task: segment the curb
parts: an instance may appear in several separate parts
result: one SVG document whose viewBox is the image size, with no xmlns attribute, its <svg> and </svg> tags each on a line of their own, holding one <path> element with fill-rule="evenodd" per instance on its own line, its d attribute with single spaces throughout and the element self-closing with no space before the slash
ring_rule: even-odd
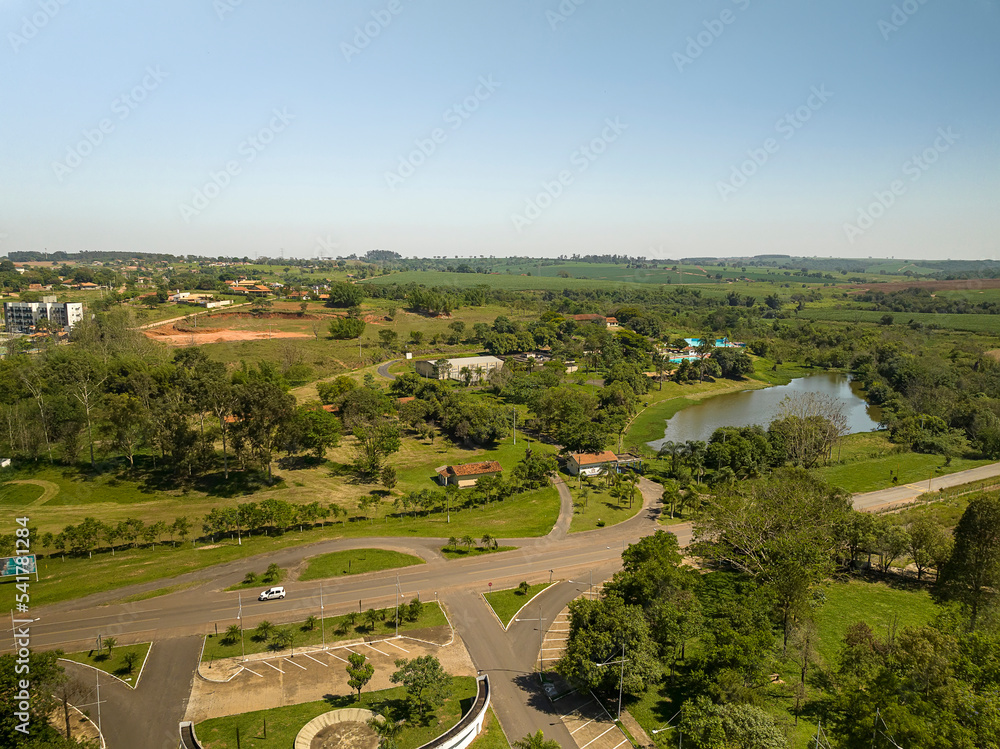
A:
<svg viewBox="0 0 1000 749">
<path fill-rule="evenodd" d="M 94 670 L 100 673 L 104 673 L 111 678 L 113 678 L 134 691 L 137 687 L 150 652 L 154 643 L 150 642 L 141 668 L 139 673 L 135 679 L 135 683 L 131 684 L 117 676 L 109 672 L 91 665 L 70 659 L 66 658 L 59 658 L 58 660 L 74 664 Z M 138 644 L 146 644 L 144 643 L 135 643 Z"/>
</svg>

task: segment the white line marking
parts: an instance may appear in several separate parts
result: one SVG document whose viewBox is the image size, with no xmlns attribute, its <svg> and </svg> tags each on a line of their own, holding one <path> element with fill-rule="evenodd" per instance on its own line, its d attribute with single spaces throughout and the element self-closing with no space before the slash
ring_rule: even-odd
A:
<svg viewBox="0 0 1000 749">
<path fill-rule="evenodd" d="M 330 667 L 326 664 L 312 657 L 307 654 L 303 653 L 302 655 L 325 667 Z"/>
<path fill-rule="evenodd" d="M 307 668 L 296 663 L 292 660 L 289 658 L 284 658 L 285 662 L 296 666 L 303 670 L 307 670 Z"/>
<path fill-rule="evenodd" d="M 593 720 L 588 720 L 588 721 L 584 723 L 577 728 L 570 732 L 575 735 L 576 731 L 580 730 L 593 722 Z"/>
<path fill-rule="evenodd" d="M 367 647 L 379 653 L 388 657 L 390 655 L 389 654 L 383 651 L 378 649 L 367 643 L 364 643 Z"/>
<path fill-rule="evenodd" d="M 625 739 L 615 747 L 612 749 L 618 749 L 623 745 L 627 743 L 629 743 L 628 739 Z"/>
<path fill-rule="evenodd" d="M 347 663 L 348 661 L 338 656 L 331 652 L 327 654 L 329 655 L 344 663 Z"/>
<path fill-rule="evenodd" d="M 592 699 L 578 707 L 572 711 L 561 716 L 560 720 L 564 719 L 569 716 L 577 712 L 591 703 L 593 701 Z"/>
<path fill-rule="evenodd" d="M 280 672 L 281 673 L 285 673 L 281 669 L 271 664 L 266 661 L 259 661 L 262 663 Z"/>
<path fill-rule="evenodd" d="M 593 739 L 582 747 L 579 749 L 584 749 L 588 746 L 602 737 L 609 732 L 617 729 L 617 726 L 613 726 L 609 728 L 598 736 Z"/>
<path fill-rule="evenodd" d="M 247 671 L 261 678 L 265 678 L 262 675 L 255 672 L 248 668 L 244 667 L 243 666 L 243 670 Z"/>
<path fill-rule="evenodd" d="M 403 648 L 390 641 L 386 641 L 388 645 L 395 647 L 403 652 L 409 653 L 410 651 Z"/>
</svg>

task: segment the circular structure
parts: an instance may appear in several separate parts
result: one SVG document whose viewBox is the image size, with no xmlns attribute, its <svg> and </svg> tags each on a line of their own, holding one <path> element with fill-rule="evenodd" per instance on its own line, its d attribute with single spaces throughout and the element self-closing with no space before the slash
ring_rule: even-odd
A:
<svg viewBox="0 0 1000 749">
<path fill-rule="evenodd" d="M 294 749 L 377 749 L 378 737 L 366 723 L 375 715 L 371 711 L 357 708 L 349 708 L 331 711 L 318 716 L 305 725 L 295 738 Z"/>
</svg>

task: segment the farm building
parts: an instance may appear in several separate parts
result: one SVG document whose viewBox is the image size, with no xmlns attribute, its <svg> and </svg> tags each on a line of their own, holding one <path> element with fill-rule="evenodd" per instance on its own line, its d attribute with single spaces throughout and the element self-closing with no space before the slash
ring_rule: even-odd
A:
<svg viewBox="0 0 1000 749">
<path fill-rule="evenodd" d="M 462 488 L 474 486 L 481 477 L 497 475 L 502 472 L 502 467 L 496 460 L 482 462 L 444 466 L 437 469 L 439 484 L 444 485 L 452 484 Z"/>
<path fill-rule="evenodd" d="M 422 376 L 434 379 L 450 379 L 462 382 L 467 371 L 471 377 L 471 383 L 477 383 L 486 378 L 492 371 L 502 369 L 504 361 L 494 356 L 480 356 L 449 359 L 418 361 L 414 363 L 415 371 Z"/>
</svg>

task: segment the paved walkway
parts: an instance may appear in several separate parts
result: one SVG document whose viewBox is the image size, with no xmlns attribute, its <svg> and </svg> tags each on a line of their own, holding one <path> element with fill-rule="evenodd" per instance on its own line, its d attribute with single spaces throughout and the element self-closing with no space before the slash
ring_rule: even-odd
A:
<svg viewBox="0 0 1000 749">
<path fill-rule="evenodd" d="M 936 477 L 926 481 L 915 482 L 871 492 L 853 495 L 855 509 L 866 511 L 874 511 L 900 504 L 911 503 L 923 494 L 1000 476 L 1000 462 Z"/>
</svg>

